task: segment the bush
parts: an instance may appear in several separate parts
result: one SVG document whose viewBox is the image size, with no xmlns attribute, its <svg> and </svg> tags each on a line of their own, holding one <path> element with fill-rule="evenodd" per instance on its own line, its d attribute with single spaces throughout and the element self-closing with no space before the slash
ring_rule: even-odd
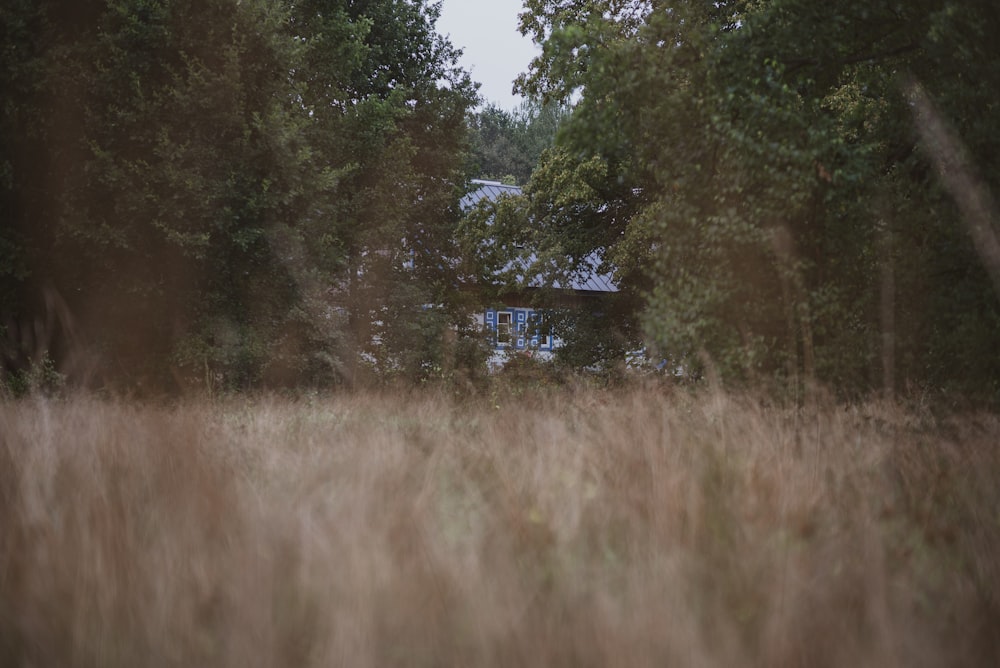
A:
<svg viewBox="0 0 1000 668">
<path fill-rule="evenodd" d="M 66 378 L 57 369 L 55 363 L 48 354 L 44 354 L 40 359 L 30 361 L 27 368 L 10 371 L 0 369 L 0 395 L 17 398 L 35 394 L 46 396 L 54 396 L 62 392 L 65 386 Z"/>
</svg>

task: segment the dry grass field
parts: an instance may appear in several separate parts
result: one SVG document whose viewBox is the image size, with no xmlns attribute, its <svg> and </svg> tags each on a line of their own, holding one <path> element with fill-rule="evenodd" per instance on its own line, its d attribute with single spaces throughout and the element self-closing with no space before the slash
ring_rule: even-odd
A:
<svg viewBox="0 0 1000 668">
<path fill-rule="evenodd" d="M 379 395 L 215 400 L 167 406 L 82 398 L 0 403 L 0 666 L 1000 666 L 1000 418 L 871 404 L 790 409 L 728 394 L 628 390 L 617 394 L 585 391 L 486 401 L 427 395 Z"/>
</svg>

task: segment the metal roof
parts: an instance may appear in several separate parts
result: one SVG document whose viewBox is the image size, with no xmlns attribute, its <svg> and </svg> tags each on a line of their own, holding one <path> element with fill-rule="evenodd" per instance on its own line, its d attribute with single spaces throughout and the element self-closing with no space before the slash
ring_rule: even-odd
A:
<svg viewBox="0 0 1000 668">
<path fill-rule="evenodd" d="M 595 251 L 586 257 L 564 284 L 560 281 L 554 281 L 550 284 L 539 274 L 527 280 L 522 274 L 521 281 L 531 288 L 540 288 L 550 286 L 556 289 L 565 289 L 580 292 L 603 293 L 617 293 L 619 289 L 610 273 L 600 273 L 599 268 L 602 263 L 600 251 Z M 463 209 L 471 208 L 483 200 L 495 201 L 504 195 L 516 196 L 522 194 L 522 190 L 519 186 L 507 185 L 500 182 L 474 179 L 471 183 L 479 187 L 471 191 L 462 198 L 460 204 Z M 522 259 L 514 261 L 525 270 L 537 263 L 537 255 L 531 251 Z"/>
<path fill-rule="evenodd" d="M 522 190 L 519 186 L 507 185 L 497 181 L 492 181 L 473 179 L 471 183 L 480 187 L 465 195 L 460 201 L 460 206 L 464 209 L 471 208 L 484 199 L 491 201 L 496 201 L 503 194 L 514 196 L 522 194 Z"/>
</svg>

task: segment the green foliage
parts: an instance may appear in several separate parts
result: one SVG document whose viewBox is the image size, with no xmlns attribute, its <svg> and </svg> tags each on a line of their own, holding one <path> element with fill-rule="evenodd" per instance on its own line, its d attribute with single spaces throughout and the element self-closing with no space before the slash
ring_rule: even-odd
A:
<svg viewBox="0 0 1000 668">
<path fill-rule="evenodd" d="M 556 308 L 546 310 L 546 323 L 559 337 L 561 345 L 555 352 L 554 364 L 564 370 L 579 370 L 584 369 L 608 371 L 623 363 L 627 352 L 636 349 L 637 343 L 633 326 L 622 299 L 617 295 L 607 295 L 575 308 Z"/>
<path fill-rule="evenodd" d="M 511 185 L 522 185 L 528 182 L 544 151 L 554 144 L 561 123 L 571 112 L 568 106 L 554 103 L 544 104 L 529 100 L 513 111 L 507 111 L 491 103 L 469 117 L 471 141 L 468 171 L 476 177 L 501 181 Z"/>
<path fill-rule="evenodd" d="M 570 377 L 565 368 L 555 365 L 551 362 L 522 352 L 511 354 L 493 379 L 491 391 L 499 396 L 522 397 L 526 394 L 546 391 L 550 392 L 566 385 Z"/>
<path fill-rule="evenodd" d="M 39 395 L 49 397 L 57 395 L 65 388 L 66 377 L 57 370 L 54 360 L 47 355 L 43 355 L 40 359 L 31 361 L 27 367 L 8 372 L 0 368 L 0 398 L 20 398 L 31 395 Z"/>
<path fill-rule="evenodd" d="M 65 11 L 57 2 L 15 3 L 0 10 L 0 34 L 8 39 L 0 78 L 5 92 L 0 125 L 0 205 L 7 223 L 0 230 L 0 302 L 5 317 L 28 321 L 45 315 L 40 293 L 50 287 L 66 300 L 78 330 L 73 353 L 96 358 L 100 376 L 91 382 L 166 388 L 178 384 L 243 388 L 266 384 L 330 384 L 351 380 L 378 304 L 392 301 L 394 276 L 385 258 L 412 252 L 426 259 L 418 278 L 440 293 L 453 272 L 439 257 L 455 257 L 449 246 L 457 210 L 467 111 L 475 98 L 475 85 L 456 64 L 457 51 L 433 29 L 440 8 L 426 2 L 311 0 L 306 2 L 102 0 Z M 3 360 L 17 368 L 24 360 Z"/>
<path fill-rule="evenodd" d="M 1000 71 L 990 53 L 990 37 L 1000 25 L 997 9 L 987 2 L 878 2 L 818 3 L 795 0 L 703 3 L 583 2 L 528 0 L 520 27 L 544 48 L 519 84 L 523 92 L 557 100 L 578 99 L 560 133 L 563 165 L 551 160 L 532 181 L 533 212 L 544 212 L 550 247 L 580 255 L 597 250 L 617 266 L 623 287 L 647 297 L 641 315 L 650 344 L 673 363 L 693 369 L 706 360 L 730 380 L 822 381 L 848 393 L 880 388 L 945 387 L 996 398 L 1000 362 L 995 354 L 1000 304 L 967 233 L 969 223 L 935 179 L 933 146 L 919 146 L 912 106 L 901 75 L 920 81 L 967 147 L 981 186 L 996 193 L 999 185 L 996 110 Z M 547 165 L 556 177 L 542 178 Z"/>
</svg>

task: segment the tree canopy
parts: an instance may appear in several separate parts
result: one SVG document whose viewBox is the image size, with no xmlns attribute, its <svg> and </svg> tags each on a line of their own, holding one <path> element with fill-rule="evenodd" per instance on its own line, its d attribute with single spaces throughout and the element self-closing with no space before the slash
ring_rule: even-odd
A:
<svg viewBox="0 0 1000 668">
<path fill-rule="evenodd" d="M 0 212 L 0 289 L 4 369 L 10 374 L 48 354 L 65 366 L 72 358 L 91 382 L 162 388 L 197 382 L 248 388 L 263 383 L 336 383 L 356 377 L 358 356 L 391 296 L 390 281 L 406 281 L 423 291 L 396 318 L 420 318 L 419 304 L 443 302 L 440 255 L 458 214 L 468 110 L 476 100 L 476 86 L 457 64 L 458 53 L 434 28 L 440 7 L 423 0 L 240 0 L 104 0 L 73 4 L 16 0 L 0 9 L 0 26 L 5 52 L 0 71 L 4 102 L 0 114 Z M 398 276 L 398 255 L 407 254 L 419 270 Z"/>
<path fill-rule="evenodd" d="M 135 388 L 352 383 L 374 373 L 419 381 L 475 356 L 476 340 L 466 315 L 474 296 L 460 288 L 471 275 L 494 271 L 527 246 L 552 281 L 596 264 L 614 272 L 622 293 L 595 313 L 578 366 L 635 346 L 638 331 L 656 360 L 696 377 L 712 369 L 727 381 L 771 384 L 794 391 L 821 382 L 843 394 L 943 389 L 1000 399 L 1000 246 L 998 227 L 1000 63 L 992 56 L 1000 9 L 986 0 L 749 1 L 525 0 L 520 26 L 542 49 L 517 84 L 530 102 L 512 113 L 489 106 L 475 113 L 476 86 L 457 64 L 458 53 L 434 28 L 440 6 L 426 0 L 94 0 L 67 5 L 53 0 L 12 0 L 0 7 L 0 217 L 0 354 L 6 379 L 49 364 L 95 385 L 122 383 Z M 463 219 L 457 205 L 468 175 L 524 183 L 524 195 Z M 495 244 L 481 257 L 469 252 L 489 236 Z"/>
<path fill-rule="evenodd" d="M 503 181 L 513 185 L 522 185 L 527 183 L 544 150 L 553 146 L 561 122 L 571 112 L 568 105 L 552 103 L 544 104 L 536 100 L 528 99 L 511 112 L 489 103 L 482 109 L 470 115 L 471 147 L 469 172 L 479 178 Z"/>
<path fill-rule="evenodd" d="M 998 210 L 985 204 L 999 185 L 997 108 L 1000 70 L 990 45 L 1000 24 L 996 3 L 941 0 L 902 3 L 889 0 L 828 3 L 787 0 L 664 3 L 654 0 L 526 0 L 520 29 L 542 46 L 542 53 L 518 82 L 522 92 L 544 99 L 576 101 L 572 115 L 563 123 L 559 149 L 544 157 L 527 190 L 531 211 L 546 211 L 542 232 L 549 248 L 578 257 L 597 250 L 617 267 L 621 281 L 644 295 L 640 312 L 649 345 L 676 367 L 697 373 L 708 364 L 728 379 L 802 385 L 801 381 L 821 381 L 843 392 L 946 387 L 995 398 L 1000 390 L 1000 295 L 991 286 L 987 255 L 976 251 L 970 224 L 995 240 Z M 934 139 L 933 122 L 947 130 L 951 148 Z M 969 176 L 949 182 L 938 175 L 960 168 Z"/>
</svg>

